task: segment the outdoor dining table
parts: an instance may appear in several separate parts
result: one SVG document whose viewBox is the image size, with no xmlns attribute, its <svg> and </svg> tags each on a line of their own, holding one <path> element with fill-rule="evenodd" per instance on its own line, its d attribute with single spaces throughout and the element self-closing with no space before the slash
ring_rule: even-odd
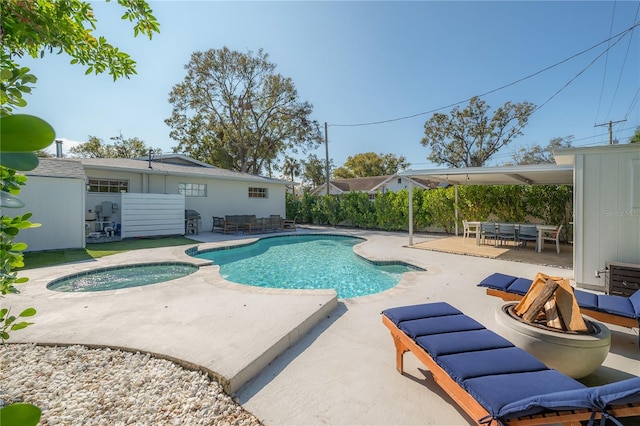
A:
<svg viewBox="0 0 640 426">
<path fill-rule="evenodd" d="M 541 252 L 543 247 L 543 241 L 542 236 L 544 231 L 552 231 L 558 228 L 554 225 L 536 224 L 537 234 L 536 248 L 536 252 Z M 480 245 L 481 234 L 480 231 L 480 226 L 482 222 L 478 221 L 468 221 L 467 223 L 470 228 L 475 228 L 476 245 Z M 516 223 L 515 222 L 514 226 L 517 232 L 519 229 L 520 224 Z M 496 231 L 497 231 L 499 223 L 495 223 Z"/>
</svg>

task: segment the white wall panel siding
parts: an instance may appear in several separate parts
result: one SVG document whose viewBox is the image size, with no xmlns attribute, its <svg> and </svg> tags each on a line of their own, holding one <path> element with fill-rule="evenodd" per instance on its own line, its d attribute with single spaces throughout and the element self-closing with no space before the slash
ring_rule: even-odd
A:
<svg viewBox="0 0 640 426">
<path fill-rule="evenodd" d="M 183 195 L 177 194 L 157 194 L 123 193 L 121 197 L 121 234 L 122 238 L 168 235 L 184 235 L 184 221 L 185 199 Z"/>
<path fill-rule="evenodd" d="M 628 145 L 596 147 L 587 149 L 583 152 L 577 148 L 575 152 L 575 232 L 580 234 L 575 236 L 574 269 L 575 280 L 580 284 L 585 284 L 589 287 L 604 290 L 605 282 L 603 273 L 599 279 L 595 275 L 596 269 L 604 269 L 606 261 L 640 264 L 640 209 L 634 206 L 635 189 L 640 184 L 637 180 L 639 172 L 635 171 L 636 164 L 640 164 L 640 147 Z"/>
<path fill-rule="evenodd" d="M 85 223 L 84 219 L 85 205 L 85 183 L 83 179 L 29 176 L 27 184 L 23 187 L 19 196 L 25 203 L 25 207 L 18 209 L 3 209 L 2 214 L 14 217 L 32 211 L 31 223 L 41 223 L 40 227 L 21 230 L 15 241 L 25 242 L 28 246 L 27 251 L 37 251 L 85 247 Z"/>
</svg>

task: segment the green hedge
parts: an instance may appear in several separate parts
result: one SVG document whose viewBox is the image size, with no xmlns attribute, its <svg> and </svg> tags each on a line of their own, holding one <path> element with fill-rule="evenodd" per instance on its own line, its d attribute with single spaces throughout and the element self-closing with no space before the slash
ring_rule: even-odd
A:
<svg viewBox="0 0 640 426">
<path fill-rule="evenodd" d="M 461 229 L 463 219 L 479 221 L 494 220 L 502 222 L 521 223 L 529 221 L 539 221 L 550 224 L 563 224 L 565 237 L 567 227 L 573 216 L 572 194 L 573 186 L 561 185 L 529 186 L 515 185 L 492 185 L 490 186 L 459 186 L 457 207 L 459 212 L 458 225 Z M 364 229 L 393 230 L 408 230 L 408 190 L 402 190 L 397 192 L 378 193 L 375 200 L 371 201 L 366 193 L 352 192 L 340 196 L 332 195 L 317 196 L 305 193 L 300 196 L 287 195 L 286 199 L 287 217 L 302 223 L 337 226 L 342 225 Z M 433 227 L 452 233 L 455 229 L 455 187 L 427 190 L 413 188 L 413 219 L 414 230 L 418 231 Z"/>
</svg>

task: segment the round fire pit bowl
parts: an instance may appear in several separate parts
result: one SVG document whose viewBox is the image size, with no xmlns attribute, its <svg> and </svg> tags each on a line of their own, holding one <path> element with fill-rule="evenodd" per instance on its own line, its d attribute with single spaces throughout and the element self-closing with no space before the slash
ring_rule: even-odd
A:
<svg viewBox="0 0 640 426">
<path fill-rule="evenodd" d="M 588 328 L 587 332 L 576 332 L 564 331 L 538 324 L 526 323 L 512 311 L 517 303 L 507 303 L 497 308 L 495 314 L 497 325 L 501 334 L 515 345 L 529 352 L 550 368 L 555 369 L 573 378 L 583 378 L 595 371 L 602 363 L 609 352 L 611 341 L 610 329 L 600 323 L 585 319 Z"/>
</svg>

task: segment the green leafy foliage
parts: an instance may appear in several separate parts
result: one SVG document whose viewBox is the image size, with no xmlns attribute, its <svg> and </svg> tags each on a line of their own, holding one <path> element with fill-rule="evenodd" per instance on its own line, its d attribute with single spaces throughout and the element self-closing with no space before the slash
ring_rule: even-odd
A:
<svg viewBox="0 0 640 426">
<path fill-rule="evenodd" d="M 185 67 L 187 73 L 183 81 L 173 87 L 169 95 L 169 101 L 173 106 L 172 116 L 164 121 L 171 127 L 170 137 L 180 142 L 174 149 L 206 163 L 237 171 L 259 174 L 286 151 L 296 152 L 317 146 L 322 140 L 317 122 L 310 119 L 313 108 L 311 104 L 300 100 L 292 80 L 275 72 L 276 65 L 270 62 L 267 54 L 262 51 L 242 53 L 225 48 L 192 53 L 190 61 Z"/>
<path fill-rule="evenodd" d="M 496 110 L 490 118 L 488 114 L 490 107 L 478 97 L 473 97 L 466 108 L 461 110 L 456 106 L 450 114 L 436 113 L 425 124 L 425 137 L 420 141 L 422 145 L 427 146 L 432 150 L 427 159 L 437 164 L 445 164 L 451 167 L 480 167 L 503 147 L 522 134 L 522 130 L 535 108 L 533 104 L 526 102 L 515 104 L 507 102 Z"/>
<path fill-rule="evenodd" d="M 14 403 L 0 408 L 0 419 L 4 425 L 11 426 L 11 425 L 30 426 L 36 426 L 40 420 L 41 416 L 41 410 L 37 407 L 33 405 L 25 403 Z"/>
<path fill-rule="evenodd" d="M 4 115 L 12 112 L 15 107 L 23 107 L 27 105 L 27 101 L 23 97 L 23 93 L 31 93 L 32 88 L 38 79 L 35 76 L 29 73 L 30 69 L 26 67 L 21 67 L 11 58 L 10 54 L 3 50 L 0 54 L 0 61 L 2 65 L 0 68 L 0 114 Z"/>
<path fill-rule="evenodd" d="M 491 220 L 521 223 L 539 221 L 550 224 L 564 224 L 566 228 L 573 215 L 572 198 L 572 187 L 564 185 L 530 186 L 506 185 L 495 185 L 491 186 L 458 186 L 458 227 L 461 228 L 463 219 L 480 221 Z M 366 229 L 395 230 L 408 230 L 408 190 L 402 190 L 395 192 L 378 193 L 374 201 L 370 200 L 368 194 L 359 192 L 346 193 L 340 196 L 333 195 L 329 196 L 303 194 L 300 198 L 287 194 L 287 218 L 296 217 L 299 223 L 342 225 Z M 413 188 L 413 229 L 419 231 L 434 227 L 449 233 L 455 231 L 456 221 L 455 213 L 456 207 L 454 187 L 427 190 Z"/>
<path fill-rule="evenodd" d="M 55 132 L 52 126 L 44 120 L 34 116 L 25 114 L 14 114 L 0 117 L 0 136 L 2 143 L 2 153 L 17 152 L 28 153 L 48 147 L 54 140 L 55 136 Z M 1 163 L 4 164 L 4 157 Z"/>
<path fill-rule="evenodd" d="M 343 166 L 335 169 L 333 174 L 335 178 L 340 178 L 347 179 L 361 177 L 392 175 L 401 170 L 407 169 L 410 165 L 404 156 L 398 157 L 391 153 L 385 154 L 377 154 L 373 152 L 367 152 L 348 157 Z"/>
<path fill-rule="evenodd" d="M 33 317 L 37 311 L 33 308 L 28 308 L 22 311 L 17 317 L 10 314 L 10 308 L 2 308 L 0 311 L 0 341 L 3 343 L 10 338 L 8 331 L 17 331 L 25 328 L 34 323 L 23 321 L 17 322 L 15 321 L 21 318 Z"/>
<path fill-rule="evenodd" d="M 3 15 L 2 19 L 3 39 L 3 71 L 6 57 L 20 57 L 28 55 L 34 58 L 41 58 L 47 53 L 65 53 L 72 58 L 71 64 L 78 64 L 86 66 L 86 74 L 108 72 L 115 79 L 122 77 L 128 78 L 136 73 L 135 63 L 128 54 L 111 45 L 104 37 L 93 36 L 97 21 L 90 3 L 78 0 L 34 0 L 30 1 L 6 0 L 2 2 Z M 118 0 L 119 4 L 126 9 L 122 19 L 134 22 L 134 36 L 144 34 L 151 39 L 154 33 L 159 32 L 159 24 L 147 3 L 142 0 Z M 12 73 L 3 73 L 3 83 L 7 79 L 8 84 L 4 91 L 11 104 L 17 106 L 26 106 L 16 90 L 27 93 L 30 87 L 26 84 L 34 83 L 28 73 L 14 62 L 5 68 Z"/>
<path fill-rule="evenodd" d="M 70 148 L 70 152 L 78 157 L 89 158 L 125 158 L 146 157 L 151 150 L 155 154 L 159 154 L 163 151 L 158 148 L 152 148 L 146 145 L 144 141 L 136 137 L 130 138 L 124 138 L 121 133 L 119 136 L 109 138 L 115 142 L 110 144 L 95 136 L 89 136 L 89 139 L 85 142 Z"/>
</svg>

